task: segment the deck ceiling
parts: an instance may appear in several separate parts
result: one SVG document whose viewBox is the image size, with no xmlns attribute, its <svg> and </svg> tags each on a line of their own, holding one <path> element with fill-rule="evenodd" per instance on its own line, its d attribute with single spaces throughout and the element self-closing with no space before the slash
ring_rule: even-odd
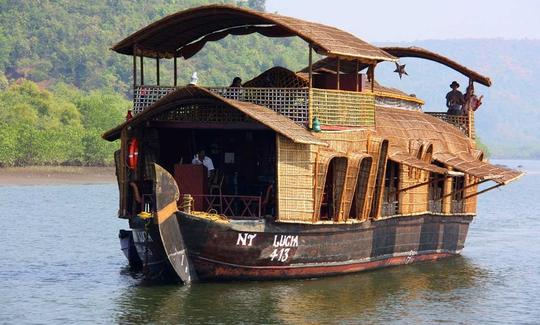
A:
<svg viewBox="0 0 540 325">
<path fill-rule="evenodd" d="M 186 10 L 170 15 L 147 26 L 129 36 L 115 45 L 112 49 L 119 53 L 130 55 L 142 55 L 148 57 L 170 58 L 179 57 L 190 58 L 202 49 L 207 42 L 219 40 L 229 35 L 244 35 L 254 33 L 258 33 L 268 37 L 286 37 L 297 36 L 311 44 L 316 52 L 322 55 L 362 60 L 364 62 L 393 61 L 397 59 L 383 50 L 360 39 L 351 34 L 333 27 L 285 16 L 226 5 L 209 5 Z"/>
</svg>

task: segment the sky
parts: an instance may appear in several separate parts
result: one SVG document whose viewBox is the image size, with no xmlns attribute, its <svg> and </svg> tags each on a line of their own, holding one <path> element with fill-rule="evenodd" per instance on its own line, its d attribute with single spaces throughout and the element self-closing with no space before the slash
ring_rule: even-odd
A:
<svg viewBox="0 0 540 325">
<path fill-rule="evenodd" d="M 410 41 L 430 39 L 496 38 L 513 39 L 540 39 L 540 0 L 491 0 L 454 0 L 450 1 L 432 0 L 382 1 L 342 0 L 266 0 L 266 7 L 267 11 L 334 26 L 347 31 L 367 41 L 374 42 L 383 42 Z"/>
</svg>

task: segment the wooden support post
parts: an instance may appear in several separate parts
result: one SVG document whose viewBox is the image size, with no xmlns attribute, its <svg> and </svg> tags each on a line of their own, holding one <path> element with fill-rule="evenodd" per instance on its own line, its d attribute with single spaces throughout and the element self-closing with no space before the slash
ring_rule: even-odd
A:
<svg viewBox="0 0 540 325">
<path fill-rule="evenodd" d="M 337 79 L 336 77 L 337 81 L 337 88 L 335 89 L 340 90 L 340 59 L 338 56 L 337 61 L 337 66 L 336 71 Z"/>
<path fill-rule="evenodd" d="M 309 43 L 309 68 L 308 99 L 308 129 L 312 129 L 313 120 L 312 103 L 312 91 L 313 79 L 312 62 L 313 58 L 312 57 L 313 48 L 311 43 Z"/>
<path fill-rule="evenodd" d="M 174 69 L 173 67 L 174 71 L 174 75 L 173 77 L 174 79 L 173 84 L 174 82 L 174 87 L 177 87 L 177 58 L 175 54 L 174 59 Z"/>
<path fill-rule="evenodd" d="M 356 92 L 359 92 L 359 60 L 356 60 L 355 79 L 356 77 Z"/>
<path fill-rule="evenodd" d="M 137 61 L 136 52 L 136 48 L 134 45 L 133 56 L 133 88 L 134 92 L 137 86 Z"/>
<path fill-rule="evenodd" d="M 373 63 L 372 68 L 371 87 L 371 91 L 374 92 L 375 78 L 375 69 L 376 65 L 374 64 Z"/>
<path fill-rule="evenodd" d="M 158 55 L 156 58 L 156 82 L 159 87 L 160 84 L 160 60 Z"/>
<path fill-rule="evenodd" d="M 142 85 L 144 85 L 144 61 L 143 56 L 141 53 L 140 60 L 140 80 L 141 78 L 140 83 Z"/>
</svg>

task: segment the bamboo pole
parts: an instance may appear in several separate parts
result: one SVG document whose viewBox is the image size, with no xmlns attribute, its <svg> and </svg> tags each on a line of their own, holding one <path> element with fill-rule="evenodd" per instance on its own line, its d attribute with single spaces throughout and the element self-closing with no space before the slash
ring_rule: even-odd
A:
<svg viewBox="0 0 540 325">
<path fill-rule="evenodd" d="M 505 185 L 501 183 L 502 184 L 498 184 L 483 190 L 472 194 L 464 197 L 463 200 L 479 195 L 492 190 L 499 187 Z"/>
<path fill-rule="evenodd" d="M 340 90 L 340 59 L 338 56 L 337 61 L 337 66 L 336 70 L 337 78 L 336 77 L 337 81 L 337 86 L 336 84 L 337 88 L 335 89 Z"/>
<path fill-rule="evenodd" d="M 143 56 L 141 53 L 140 60 L 140 68 L 141 70 L 140 69 L 141 82 L 140 80 L 141 85 L 144 85 L 144 61 Z"/>
<path fill-rule="evenodd" d="M 158 55 L 156 58 L 156 82 L 159 87 L 160 84 L 160 59 Z"/>
<path fill-rule="evenodd" d="M 137 86 L 137 63 L 136 50 L 136 46 L 134 46 L 133 51 L 133 88 L 134 92 Z"/>
<path fill-rule="evenodd" d="M 485 179 L 479 182 L 474 183 L 457 190 L 449 193 L 442 196 L 441 199 L 444 198 L 451 196 L 456 193 L 459 193 L 464 191 L 469 188 L 476 186 L 491 180 L 492 179 Z"/>
<path fill-rule="evenodd" d="M 309 79 L 308 100 L 308 129 L 312 129 L 313 125 L 313 121 L 312 102 L 312 85 L 313 79 L 312 62 L 313 58 L 312 57 L 313 48 L 311 43 L 309 43 Z"/>
<path fill-rule="evenodd" d="M 372 67 L 371 88 L 372 93 L 374 91 L 375 79 L 375 66 L 377 65 L 373 64 Z"/>
<path fill-rule="evenodd" d="M 174 77 L 173 75 L 174 81 L 173 81 L 174 83 L 174 87 L 177 87 L 177 58 L 175 54 L 174 59 Z"/>
<path fill-rule="evenodd" d="M 359 92 L 359 61 L 357 58 L 356 63 L 355 75 L 356 81 L 356 92 Z"/>
</svg>

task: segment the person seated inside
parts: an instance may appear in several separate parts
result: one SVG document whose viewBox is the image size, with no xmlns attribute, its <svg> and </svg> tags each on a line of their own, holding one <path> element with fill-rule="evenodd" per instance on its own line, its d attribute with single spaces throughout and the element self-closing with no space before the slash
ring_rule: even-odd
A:
<svg viewBox="0 0 540 325">
<path fill-rule="evenodd" d="M 464 96 L 462 92 L 458 90 L 460 85 L 454 80 L 450 85 L 451 91 L 447 93 L 446 98 L 446 105 L 448 109 L 447 113 L 450 115 L 461 115 L 462 111 L 461 109 L 463 104 L 465 103 Z"/>
<path fill-rule="evenodd" d="M 207 169 L 209 179 L 213 174 L 215 169 L 211 158 L 207 157 L 204 150 L 200 150 L 194 157 L 192 161 L 192 164 L 197 165 L 204 165 Z"/>
<path fill-rule="evenodd" d="M 238 88 L 242 87 L 242 79 L 239 77 L 235 77 L 232 82 L 230 86 L 228 87 L 234 87 Z"/>
</svg>

